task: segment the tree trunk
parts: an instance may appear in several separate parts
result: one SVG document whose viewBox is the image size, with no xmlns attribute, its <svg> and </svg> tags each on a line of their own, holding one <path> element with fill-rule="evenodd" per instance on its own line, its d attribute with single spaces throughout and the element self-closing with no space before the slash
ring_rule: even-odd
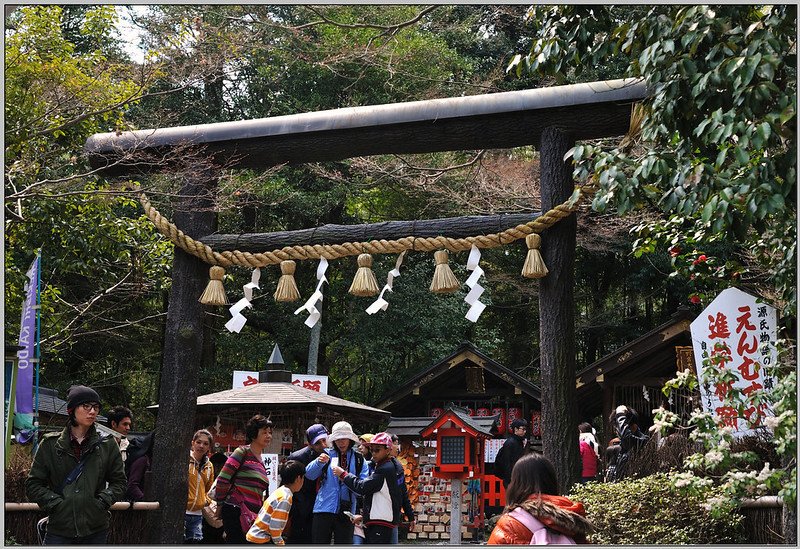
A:
<svg viewBox="0 0 800 549">
<path fill-rule="evenodd" d="M 197 381 L 204 348 L 204 308 L 198 300 L 208 280 L 208 266 L 200 260 L 175 247 L 171 286 L 165 331 L 158 414 L 156 422 L 152 472 L 152 480 L 156 498 L 161 504 L 160 510 L 150 513 L 148 524 L 151 544 L 178 544 L 183 542 L 184 518 L 188 492 L 186 462 L 191 438 L 194 428 Z M 209 207 L 208 192 L 215 182 L 215 178 L 207 171 L 198 174 L 183 187 L 181 194 L 184 198 L 175 214 L 176 221 L 184 232 L 195 238 L 208 234 L 214 230 L 215 214 Z"/>
<path fill-rule="evenodd" d="M 550 273 L 540 281 L 539 293 L 542 412 L 543 453 L 554 463 L 561 489 L 565 494 L 579 473 L 579 459 L 575 378 L 574 269 L 577 221 L 574 215 L 560 221 L 542 234 L 542 256 Z M 562 159 L 574 143 L 569 136 L 554 128 L 546 128 L 541 135 L 541 178 L 542 210 L 546 211 L 568 199 L 573 191 L 572 167 Z"/>
</svg>

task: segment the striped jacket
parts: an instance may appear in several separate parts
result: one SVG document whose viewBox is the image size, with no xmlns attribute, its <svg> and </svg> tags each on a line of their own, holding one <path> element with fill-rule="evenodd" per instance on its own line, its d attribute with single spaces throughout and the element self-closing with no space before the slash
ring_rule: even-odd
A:
<svg viewBox="0 0 800 549">
<path fill-rule="evenodd" d="M 285 485 L 278 488 L 263 505 L 256 518 L 246 535 L 247 541 L 251 543 L 267 544 L 270 540 L 276 545 L 285 545 L 282 533 L 287 521 L 293 500 L 293 492 Z"/>
<path fill-rule="evenodd" d="M 266 470 L 259 456 L 254 455 L 248 445 L 238 447 L 229 457 L 219 474 L 215 491 L 215 500 L 220 503 L 225 502 L 238 506 L 244 504 L 255 513 L 259 511 L 264 501 L 262 495 L 269 487 L 269 482 Z"/>
<path fill-rule="evenodd" d="M 207 505 L 211 503 L 210 497 L 206 496 L 214 481 L 214 472 L 213 465 L 205 455 L 201 463 L 195 460 L 190 451 L 189 455 L 188 474 L 188 496 L 186 512 L 200 512 Z"/>
</svg>

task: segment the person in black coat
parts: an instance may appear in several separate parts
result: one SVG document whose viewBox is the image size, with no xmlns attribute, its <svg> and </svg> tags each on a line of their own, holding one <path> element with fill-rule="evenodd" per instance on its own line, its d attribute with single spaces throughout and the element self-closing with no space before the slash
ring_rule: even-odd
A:
<svg viewBox="0 0 800 549">
<path fill-rule="evenodd" d="M 611 422 L 615 427 L 618 433 L 620 449 L 617 457 L 614 480 L 619 480 L 628 475 L 628 463 L 633 454 L 645 445 L 649 437 L 639 429 L 639 420 L 637 411 L 624 405 L 620 405 L 615 410 L 611 418 Z"/>
<path fill-rule="evenodd" d="M 526 442 L 527 426 L 527 422 L 523 419 L 518 418 L 512 421 L 510 427 L 511 433 L 504 443 L 497 455 L 495 461 L 495 475 L 501 478 L 505 489 L 507 489 L 510 482 L 513 468 L 517 461 L 523 456 Z"/>
<path fill-rule="evenodd" d="M 311 535 L 312 514 L 316 493 L 316 482 L 306 478 L 301 489 L 293 494 L 293 503 L 289 514 L 290 532 L 287 538 L 287 544 L 294 545 L 310 545 L 312 540 Z M 329 432 L 323 424 L 315 424 L 306 429 L 307 446 L 289 455 L 287 461 L 292 460 L 300 462 L 305 466 L 318 457 L 327 445 L 327 439 Z"/>
</svg>

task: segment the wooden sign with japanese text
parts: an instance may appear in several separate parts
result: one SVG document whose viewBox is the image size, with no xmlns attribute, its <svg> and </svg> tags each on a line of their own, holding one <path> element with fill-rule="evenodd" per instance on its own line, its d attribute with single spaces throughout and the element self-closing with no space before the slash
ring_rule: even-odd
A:
<svg viewBox="0 0 800 549">
<path fill-rule="evenodd" d="M 322 393 L 327 394 L 328 390 L 328 376 L 292 374 L 292 384 L 300 386 L 307 389 Z M 233 381 L 232 388 L 237 389 L 253 385 L 258 383 L 258 371 L 241 371 L 235 370 L 233 373 Z"/>
<path fill-rule="evenodd" d="M 712 413 L 720 425 L 733 427 L 735 435 L 741 436 L 755 432 L 747 424 L 752 421 L 754 427 L 758 427 L 766 415 L 773 415 L 764 404 L 752 405 L 744 411 L 744 418 L 740 418 L 737 411 L 723 402 L 727 393 L 735 388 L 746 395 L 758 390 L 770 391 L 776 382 L 769 372 L 762 368 L 774 365 L 777 359 L 775 345 L 777 337 L 777 314 L 775 308 L 736 288 L 729 288 L 720 293 L 708 307 L 692 322 L 690 327 L 703 410 Z M 736 382 L 711 384 L 703 382 L 703 360 L 714 359 L 721 367 L 731 371 L 736 377 Z"/>
</svg>

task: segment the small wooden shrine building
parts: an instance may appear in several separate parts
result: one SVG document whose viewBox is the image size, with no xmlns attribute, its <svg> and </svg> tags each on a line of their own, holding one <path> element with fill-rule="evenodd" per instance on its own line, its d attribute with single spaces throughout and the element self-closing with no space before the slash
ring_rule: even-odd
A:
<svg viewBox="0 0 800 549">
<path fill-rule="evenodd" d="M 422 439 L 421 433 L 432 421 L 446 410 L 458 410 L 465 420 L 473 422 L 477 427 L 495 436 L 486 443 L 486 474 L 469 486 L 476 492 L 462 501 L 462 540 L 474 540 L 482 535 L 481 525 L 485 519 L 502 511 L 505 496 L 502 482 L 492 474 L 494 456 L 506 438 L 510 420 L 524 417 L 531 426 L 529 439 L 534 450 L 541 452 L 541 390 L 528 380 L 492 359 L 469 342 L 463 342 L 453 353 L 439 360 L 373 404 L 392 413 L 386 431 L 398 435 L 401 442 L 400 460 L 405 469 L 410 498 L 418 515 L 418 527 L 407 538 L 434 543 L 449 538 L 450 506 L 450 481 L 438 478 L 433 474 L 437 451 L 436 445 Z M 486 516 L 478 516 L 479 509 Z"/>
<path fill-rule="evenodd" d="M 652 410 L 662 405 L 685 419 L 691 414 L 692 409 L 699 406 L 699 393 L 682 390 L 675 393 L 670 403 L 661 391 L 665 381 L 675 377 L 677 372 L 695 368 L 691 344 L 690 324 L 695 318 L 687 309 L 681 309 L 666 322 L 579 371 L 576 375 L 577 399 L 579 411 L 579 421 L 589 421 L 599 428 L 601 424 L 595 418 L 601 418 L 606 443 L 613 435 L 608 419 L 613 409 L 622 403 L 635 408 L 640 416 L 640 427 L 645 431 L 652 423 Z"/>
<path fill-rule="evenodd" d="M 480 416 L 500 415 L 499 435 L 504 435 L 506 426 L 511 420 L 520 417 L 538 424 L 541 408 L 541 393 L 539 388 L 528 380 L 492 359 L 469 342 L 464 342 L 452 353 L 419 373 L 392 392 L 384 396 L 372 405 L 389 411 L 394 418 L 413 417 L 435 417 L 450 403 L 467 409 L 469 415 Z M 530 431 L 537 437 L 536 429 L 535 424 Z"/>
<path fill-rule="evenodd" d="M 273 440 L 266 452 L 285 455 L 306 445 L 305 431 L 311 424 L 322 423 L 330 430 L 333 423 L 344 420 L 351 423 L 357 433 L 377 425 L 385 425 L 390 412 L 347 400 L 292 384 L 290 372 L 282 369 L 283 365 L 267 364 L 267 370 L 259 372 L 259 383 L 242 388 L 231 389 L 199 396 L 196 403 L 195 428 L 206 428 L 213 434 L 215 451 L 228 452 L 245 443 L 245 424 L 255 413 L 269 416 L 273 423 Z"/>
</svg>

